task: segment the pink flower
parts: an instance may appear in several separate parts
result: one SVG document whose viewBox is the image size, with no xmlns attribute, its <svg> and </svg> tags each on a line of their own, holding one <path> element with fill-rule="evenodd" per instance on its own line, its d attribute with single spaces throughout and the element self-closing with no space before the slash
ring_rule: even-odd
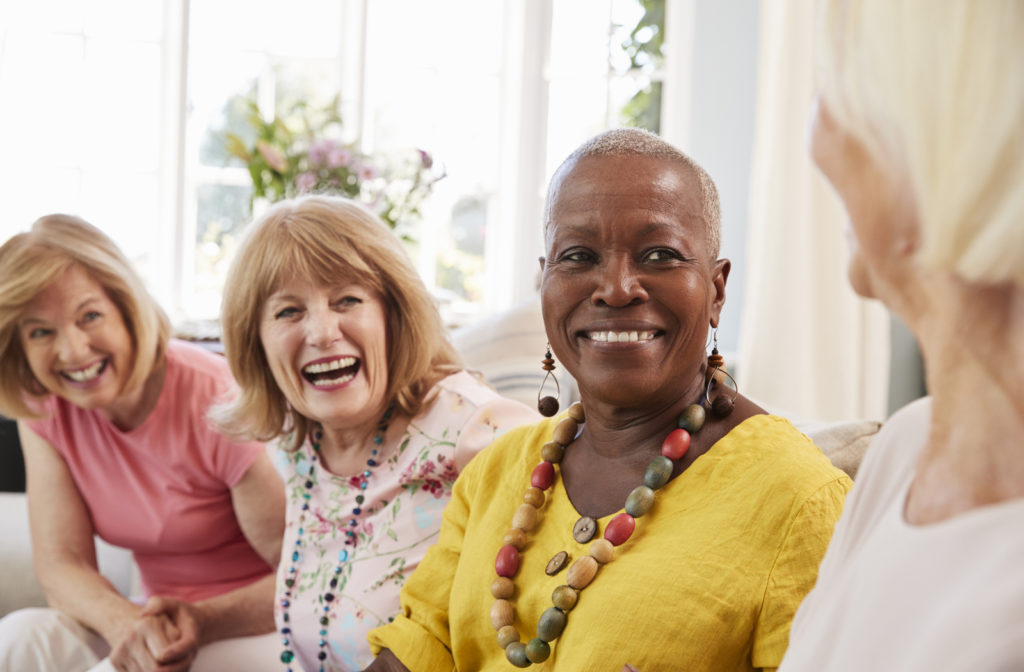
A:
<svg viewBox="0 0 1024 672">
<path fill-rule="evenodd" d="M 333 528 L 333 524 L 324 519 L 320 518 L 314 525 L 310 526 L 309 532 L 314 535 L 319 536 L 323 536 L 329 534 Z"/>
<path fill-rule="evenodd" d="M 421 489 L 437 498 L 441 498 L 451 491 L 451 487 L 457 476 L 457 470 L 453 459 L 442 454 L 437 454 L 436 460 L 426 459 L 409 466 L 400 477 L 400 484 L 407 487 L 417 485 Z"/>
<path fill-rule="evenodd" d="M 363 164 L 358 167 L 357 172 L 361 181 L 366 181 L 374 179 L 377 175 L 377 171 L 374 167 L 367 164 Z"/>
<path fill-rule="evenodd" d="M 280 173 L 285 172 L 288 168 L 288 164 L 286 158 L 279 150 L 265 141 L 262 140 L 257 143 L 257 149 L 260 154 L 266 161 L 271 168 Z"/>
<path fill-rule="evenodd" d="M 309 172 L 304 172 L 296 177 L 296 186 L 299 192 L 302 193 L 309 191 L 315 187 L 317 183 L 317 177 L 315 173 Z"/>
<path fill-rule="evenodd" d="M 308 154 L 310 163 L 314 165 L 323 165 L 326 161 L 329 153 L 337 147 L 337 142 L 331 138 L 317 141 L 311 145 Z"/>
<path fill-rule="evenodd" d="M 454 460 L 442 455 L 438 455 L 438 462 L 443 466 L 443 471 L 440 477 L 442 481 L 449 483 L 453 483 L 458 475 L 456 466 Z"/>
<path fill-rule="evenodd" d="M 435 499 L 439 499 L 446 493 L 446 489 L 444 485 L 441 481 L 434 479 L 429 479 L 425 481 L 424 480 L 423 489 L 431 494 Z"/>
<path fill-rule="evenodd" d="M 433 159 L 431 155 L 427 152 L 422 149 L 418 150 L 420 156 L 421 164 L 425 169 L 430 169 L 433 164 Z"/>
<path fill-rule="evenodd" d="M 351 152 L 343 148 L 335 148 L 327 153 L 327 166 L 332 169 L 348 165 L 350 163 L 352 156 Z"/>
</svg>

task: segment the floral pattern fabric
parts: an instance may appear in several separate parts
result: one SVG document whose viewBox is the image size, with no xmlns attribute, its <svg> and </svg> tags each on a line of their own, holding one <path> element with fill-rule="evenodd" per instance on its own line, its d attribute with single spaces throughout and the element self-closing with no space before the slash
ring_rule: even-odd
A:
<svg viewBox="0 0 1024 672">
<path fill-rule="evenodd" d="M 373 661 L 365 635 L 373 628 L 390 622 L 399 611 L 399 589 L 438 537 L 442 512 L 449 499 L 455 478 L 471 457 L 507 429 L 539 419 L 536 413 L 520 403 L 502 398 L 470 374 L 461 371 L 440 381 L 432 391 L 433 399 L 408 425 L 399 441 L 382 445 L 380 463 L 367 473 L 341 477 L 314 466 L 314 450 L 308 441 L 295 452 L 278 451 L 278 467 L 285 481 L 288 502 L 286 530 L 278 576 L 275 610 L 278 629 L 290 627 L 292 647 L 306 672 L 319 670 L 320 617 L 328 613 L 326 669 L 334 671 L 361 670 Z M 283 623 L 285 580 L 292 580 L 288 624 Z M 303 530 L 301 547 L 296 545 L 301 518 Z M 346 545 L 346 529 L 353 531 L 352 545 Z M 338 578 L 335 588 L 329 585 L 333 576 Z M 334 595 L 333 601 L 324 600 L 327 593 Z"/>
</svg>

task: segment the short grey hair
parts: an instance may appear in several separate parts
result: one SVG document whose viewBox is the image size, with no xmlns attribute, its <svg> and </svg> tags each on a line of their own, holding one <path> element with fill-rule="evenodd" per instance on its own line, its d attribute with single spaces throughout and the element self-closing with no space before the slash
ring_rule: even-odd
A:
<svg viewBox="0 0 1024 672">
<path fill-rule="evenodd" d="M 652 132 L 636 128 L 619 128 L 603 132 L 586 141 L 570 154 L 555 171 L 548 188 L 544 211 L 544 228 L 546 232 L 550 223 L 550 210 L 552 198 L 552 187 L 560 183 L 563 173 L 582 159 L 590 157 L 631 155 L 653 157 L 666 160 L 684 168 L 696 176 L 699 185 L 703 217 L 707 234 L 708 253 L 715 260 L 719 255 L 721 243 L 721 208 L 717 189 L 710 175 L 689 156 Z"/>
</svg>

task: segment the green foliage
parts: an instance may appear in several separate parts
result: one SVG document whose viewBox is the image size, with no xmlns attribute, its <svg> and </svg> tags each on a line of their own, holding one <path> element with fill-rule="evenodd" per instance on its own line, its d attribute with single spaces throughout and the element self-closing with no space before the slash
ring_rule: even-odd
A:
<svg viewBox="0 0 1024 672">
<path fill-rule="evenodd" d="M 665 17 L 665 0 L 638 0 L 645 11 L 631 32 L 628 40 L 622 44 L 624 50 L 630 58 L 632 68 L 641 69 L 649 65 L 660 66 L 663 60 L 664 25 Z"/>
<path fill-rule="evenodd" d="M 424 150 L 416 150 L 403 157 L 380 158 L 364 154 L 355 143 L 342 141 L 343 121 L 339 112 L 339 101 L 337 96 L 332 103 L 322 108 L 311 108 L 303 101 L 296 102 L 269 120 L 265 119 L 254 99 L 244 98 L 252 139 L 248 141 L 236 133 L 224 133 L 223 138 L 225 151 L 242 161 L 247 168 L 253 184 L 252 202 L 260 198 L 272 202 L 306 193 L 343 195 L 361 201 L 372 209 L 391 227 L 411 222 L 420 216 L 423 203 L 444 173 L 437 170 L 433 158 Z"/>
<path fill-rule="evenodd" d="M 630 61 L 630 69 L 636 71 L 648 70 L 662 67 L 664 59 L 663 52 L 665 9 L 665 0 L 638 0 L 644 11 L 641 17 L 631 31 L 628 39 L 621 44 Z M 643 128 L 656 132 L 660 131 L 660 115 L 662 96 L 662 86 L 660 82 L 652 82 L 634 94 L 619 113 L 623 124 L 629 126 Z"/>
</svg>

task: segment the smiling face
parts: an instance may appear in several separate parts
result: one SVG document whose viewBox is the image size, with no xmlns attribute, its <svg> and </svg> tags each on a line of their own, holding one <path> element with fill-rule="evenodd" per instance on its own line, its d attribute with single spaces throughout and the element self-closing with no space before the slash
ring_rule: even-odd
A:
<svg viewBox="0 0 1024 672">
<path fill-rule="evenodd" d="M 664 158 L 632 155 L 600 155 L 583 158 L 556 175 L 557 184 L 551 192 L 542 285 L 542 304 L 547 334 L 560 361 L 576 379 L 584 395 L 622 406 L 674 403 L 682 396 L 696 396 L 704 380 L 701 372 L 708 327 L 717 323 L 724 300 L 729 261 L 710 259 L 698 180 L 690 171 Z"/>
<path fill-rule="evenodd" d="M 45 389 L 82 408 L 102 411 L 111 409 L 121 397 L 130 376 L 133 353 L 133 342 L 120 311 L 100 284 L 79 267 L 73 266 L 66 271 L 28 306 L 19 322 L 19 338 L 32 373 Z"/>
<path fill-rule="evenodd" d="M 346 283 L 335 286 L 325 286 L 294 278 L 273 293 L 264 304 L 260 320 L 260 339 L 274 379 L 290 405 L 301 415 L 331 428 L 350 429 L 377 422 L 383 413 L 388 380 L 386 318 L 384 302 L 375 291 L 357 284 Z"/>
</svg>

